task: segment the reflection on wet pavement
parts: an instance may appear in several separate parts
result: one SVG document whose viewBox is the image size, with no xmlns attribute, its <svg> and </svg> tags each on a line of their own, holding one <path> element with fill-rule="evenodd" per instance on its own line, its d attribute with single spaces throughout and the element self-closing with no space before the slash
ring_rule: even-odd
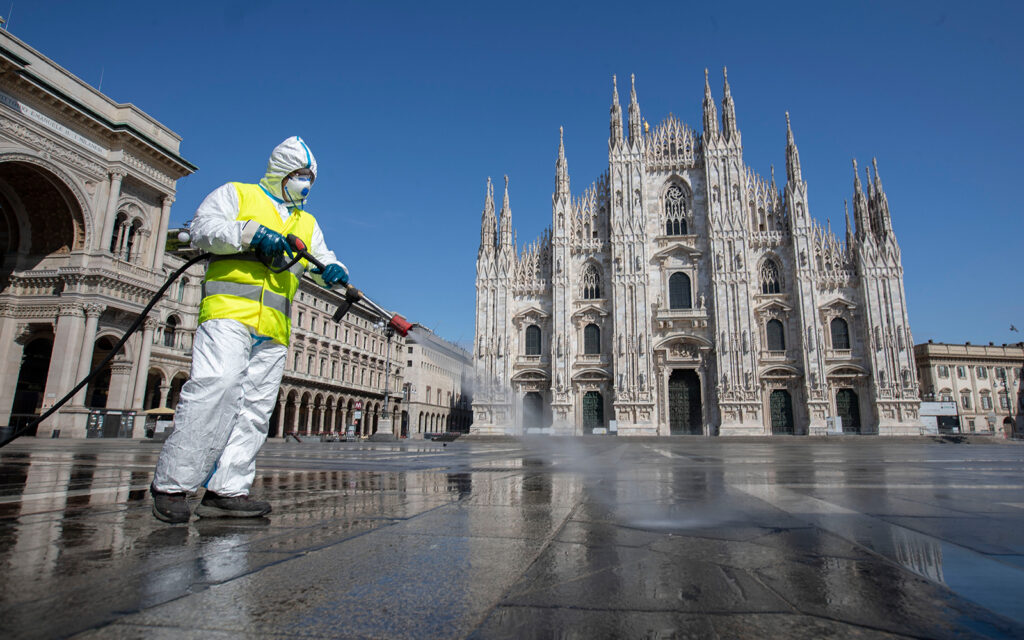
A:
<svg viewBox="0 0 1024 640">
<path fill-rule="evenodd" d="M 198 520 L 172 527 L 152 519 L 147 491 L 159 445 L 134 441 L 21 440 L 0 451 L 0 634 L 4 637 L 386 637 L 390 638 L 655 637 L 1024 637 L 1024 608 L 1018 605 L 1024 582 L 1024 447 L 1010 445 L 960 446 L 863 440 L 842 442 L 586 438 L 402 443 L 269 444 L 260 456 L 254 493 L 274 503 L 272 517 L 253 520 Z"/>
</svg>

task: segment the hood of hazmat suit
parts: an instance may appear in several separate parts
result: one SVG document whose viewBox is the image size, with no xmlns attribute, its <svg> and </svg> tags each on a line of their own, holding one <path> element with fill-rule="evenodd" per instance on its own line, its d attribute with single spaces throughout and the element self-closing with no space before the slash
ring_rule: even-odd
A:
<svg viewBox="0 0 1024 640">
<path fill-rule="evenodd" d="M 280 143 L 271 153 L 264 177 L 260 180 L 259 184 L 266 193 L 276 201 L 283 203 L 290 207 L 302 208 L 305 203 L 305 197 L 300 200 L 287 198 L 282 189 L 282 181 L 291 173 L 300 169 L 307 169 L 311 171 L 313 181 L 317 173 L 317 163 L 311 151 L 304 141 L 299 136 L 293 136 Z"/>
</svg>

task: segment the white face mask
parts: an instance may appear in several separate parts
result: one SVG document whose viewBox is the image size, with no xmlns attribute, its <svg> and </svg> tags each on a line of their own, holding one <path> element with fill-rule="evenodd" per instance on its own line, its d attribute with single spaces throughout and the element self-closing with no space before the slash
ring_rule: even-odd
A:
<svg viewBox="0 0 1024 640">
<path fill-rule="evenodd" d="M 299 174 L 286 179 L 283 184 L 283 199 L 297 205 L 302 204 L 309 194 L 312 184 L 312 182 L 308 176 Z"/>
</svg>

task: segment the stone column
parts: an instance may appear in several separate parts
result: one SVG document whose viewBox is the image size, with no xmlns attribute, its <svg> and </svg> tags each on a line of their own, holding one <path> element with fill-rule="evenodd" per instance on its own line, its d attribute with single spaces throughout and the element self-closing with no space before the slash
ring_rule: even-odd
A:
<svg viewBox="0 0 1024 640">
<path fill-rule="evenodd" d="M 325 408 L 321 406 L 317 411 L 318 413 L 318 430 L 322 432 L 325 431 L 325 426 L 324 422 L 325 414 Z"/>
<path fill-rule="evenodd" d="M 131 226 L 128 220 L 126 218 L 121 224 L 118 233 L 115 255 L 121 259 L 127 260 L 127 242 Z"/>
<path fill-rule="evenodd" d="M 159 401 L 157 407 L 160 408 L 165 408 L 167 404 L 170 388 L 170 384 L 165 384 L 160 386 L 159 387 Z"/>
<path fill-rule="evenodd" d="M 287 403 L 284 397 L 279 396 L 279 399 L 277 403 L 278 409 L 277 416 L 272 425 L 273 428 L 267 431 L 274 431 L 277 435 L 277 437 L 282 438 L 284 437 L 283 425 L 284 415 L 286 411 Z M 273 413 L 271 417 L 273 420 Z"/>
<path fill-rule="evenodd" d="M 14 309 L 4 304 L 0 309 L 0 366 L 5 374 L 0 379 L 0 425 L 8 425 L 10 420 L 10 413 L 12 408 L 23 355 L 24 344 L 19 339 L 23 329 L 19 322 L 14 316 Z"/>
<path fill-rule="evenodd" d="M 147 317 L 144 321 L 144 327 L 135 383 L 134 390 L 130 407 L 142 412 L 143 401 L 148 379 L 148 373 L 149 365 L 153 343 L 153 335 L 158 322 L 155 318 Z"/>
<path fill-rule="evenodd" d="M 86 320 L 75 383 L 86 377 L 92 368 L 92 360 L 98 323 L 98 319 L 107 308 L 103 305 L 91 303 L 84 305 Z M 84 385 L 76 394 L 71 401 L 72 406 L 81 407 L 85 405 L 85 397 L 88 385 Z"/>
<path fill-rule="evenodd" d="M 81 355 L 82 341 L 86 326 L 83 306 L 79 304 L 62 304 L 59 308 L 55 331 L 55 336 L 41 408 L 43 414 L 52 407 L 73 387 L 78 369 L 76 360 Z M 39 426 L 36 436 L 49 437 L 53 429 L 62 427 L 62 416 L 58 413 Z"/>
<path fill-rule="evenodd" d="M 158 232 L 156 238 L 153 254 L 153 258 L 151 266 L 153 270 L 159 270 L 162 266 L 166 245 L 166 239 L 169 222 L 171 205 L 175 200 L 174 196 L 169 195 L 165 195 L 162 200 L 162 208 Z"/>
<path fill-rule="evenodd" d="M 133 363 L 129 360 L 114 360 L 111 364 L 111 376 L 106 409 L 123 410 L 130 409 L 128 396 L 132 389 L 132 377 Z"/>
<path fill-rule="evenodd" d="M 108 195 L 108 200 L 102 226 L 102 234 L 99 239 L 99 244 L 96 248 L 102 250 L 108 248 L 112 238 L 117 211 L 117 206 L 120 195 L 121 184 L 127 172 L 120 170 L 115 170 L 110 173 L 110 181 Z"/>
</svg>

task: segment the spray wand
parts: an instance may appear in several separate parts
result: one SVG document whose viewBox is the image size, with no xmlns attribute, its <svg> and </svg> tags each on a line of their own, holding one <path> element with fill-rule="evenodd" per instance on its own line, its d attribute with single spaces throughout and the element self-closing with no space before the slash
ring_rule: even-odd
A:
<svg viewBox="0 0 1024 640">
<path fill-rule="evenodd" d="M 333 322 L 339 322 L 349 310 L 354 303 L 363 302 L 393 329 L 401 335 L 405 337 L 415 324 L 409 322 L 399 314 L 386 310 L 369 298 L 358 289 L 350 284 L 345 287 L 344 299 L 337 309 L 333 317 Z M 296 259 L 303 258 L 322 271 L 327 267 L 312 255 L 303 241 L 293 234 L 288 234 L 287 240 L 296 253 Z"/>
</svg>

